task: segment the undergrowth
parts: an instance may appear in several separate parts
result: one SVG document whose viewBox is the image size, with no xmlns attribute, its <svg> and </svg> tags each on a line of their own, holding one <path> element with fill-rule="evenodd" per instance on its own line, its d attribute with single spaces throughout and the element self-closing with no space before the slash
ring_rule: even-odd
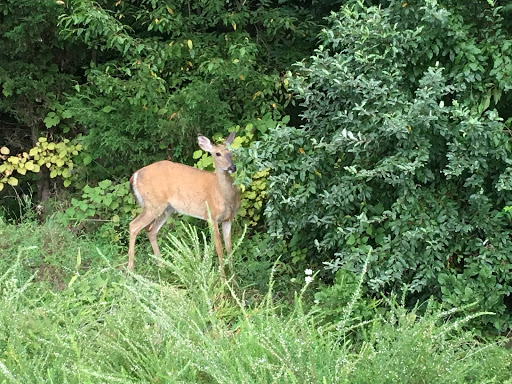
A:
<svg viewBox="0 0 512 384">
<path fill-rule="evenodd" d="M 308 303 L 308 283 L 296 294 L 292 306 L 285 311 L 275 299 L 272 276 L 260 301 L 250 304 L 239 287 L 221 284 L 214 263 L 214 250 L 203 234 L 188 226 L 183 228 L 179 237 L 170 234 L 163 249 L 163 263 L 171 279 L 129 273 L 111 261 L 117 259 L 84 239 L 71 241 L 67 234 L 62 235 L 60 253 L 70 249 L 65 283 L 52 290 L 40 280 L 38 270 L 27 273 L 26 262 L 42 246 L 32 242 L 38 235 L 8 249 L 1 248 L 0 281 L 0 382 L 9 383 L 362 383 L 511 383 L 512 355 L 499 344 L 480 341 L 462 326 L 470 319 L 451 318 L 456 310 L 442 313 L 433 308 L 408 311 L 393 297 L 388 299 L 389 310 L 364 324 L 352 322 L 352 311 L 360 299 L 358 289 L 341 317 L 326 322 L 318 308 Z M 0 223 L 3 234 L 9 231 L 7 224 Z"/>
</svg>

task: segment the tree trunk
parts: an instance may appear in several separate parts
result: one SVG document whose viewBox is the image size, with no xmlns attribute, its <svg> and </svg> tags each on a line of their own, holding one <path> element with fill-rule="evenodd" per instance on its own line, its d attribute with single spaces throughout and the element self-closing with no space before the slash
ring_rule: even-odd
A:
<svg viewBox="0 0 512 384">
<path fill-rule="evenodd" d="M 37 184 L 38 194 L 38 198 L 39 202 L 44 203 L 49 199 L 50 195 L 50 174 L 49 170 L 46 165 L 42 165 L 38 174 L 39 178 Z M 32 146 L 36 146 L 39 135 L 39 131 L 38 124 L 39 123 L 35 122 L 31 127 L 31 132 Z"/>
<path fill-rule="evenodd" d="M 49 199 L 50 195 L 50 172 L 46 165 L 42 165 L 38 174 L 40 178 L 38 182 L 37 181 L 38 193 L 39 202 L 44 203 Z"/>
</svg>

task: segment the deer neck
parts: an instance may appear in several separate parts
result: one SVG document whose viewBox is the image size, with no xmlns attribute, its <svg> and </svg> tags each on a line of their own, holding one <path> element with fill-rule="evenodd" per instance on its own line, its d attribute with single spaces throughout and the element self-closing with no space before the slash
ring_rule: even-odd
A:
<svg viewBox="0 0 512 384">
<path fill-rule="evenodd" d="M 236 199 L 237 190 L 233 184 L 233 180 L 231 176 L 227 171 L 223 170 L 218 170 L 214 173 L 216 173 L 219 189 L 224 199 L 230 201 Z"/>
</svg>

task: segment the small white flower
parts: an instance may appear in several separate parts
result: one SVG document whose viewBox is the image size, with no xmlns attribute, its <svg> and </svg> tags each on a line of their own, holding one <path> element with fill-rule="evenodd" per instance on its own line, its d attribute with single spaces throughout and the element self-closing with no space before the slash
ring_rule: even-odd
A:
<svg viewBox="0 0 512 384">
<path fill-rule="evenodd" d="M 308 284 L 312 282 L 313 281 L 313 277 L 311 276 L 306 276 L 305 279 L 306 284 Z"/>
<path fill-rule="evenodd" d="M 306 269 L 305 272 L 305 274 L 309 276 L 312 275 L 313 272 L 312 269 Z"/>
<path fill-rule="evenodd" d="M 317 299 L 315 299 L 314 302 L 315 304 L 319 304 L 319 300 Z"/>
</svg>

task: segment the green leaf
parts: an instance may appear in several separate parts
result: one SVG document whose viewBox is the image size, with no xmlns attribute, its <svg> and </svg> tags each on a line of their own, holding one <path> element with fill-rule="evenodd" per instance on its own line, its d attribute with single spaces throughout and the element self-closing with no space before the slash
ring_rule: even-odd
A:
<svg viewBox="0 0 512 384">
<path fill-rule="evenodd" d="M 112 185 L 112 181 L 108 179 L 105 179 L 98 183 L 98 185 L 101 189 L 105 189 L 111 186 Z"/>
<path fill-rule="evenodd" d="M 111 206 L 113 199 L 112 201 L 112 197 L 108 197 L 108 196 L 103 199 L 103 203 L 108 207 L 110 207 L 110 204 Z"/>
<path fill-rule="evenodd" d="M 203 151 L 201 150 L 197 150 L 193 152 L 193 159 L 197 159 L 201 158 L 202 154 L 203 156 Z"/>
<path fill-rule="evenodd" d="M 50 112 L 47 117 L 43 120 L 45 124 L 46 128 L 50 128 L 57 125 L 60 121 L 60 117 L 56 115 L 52 112 Z M 54 115 L 51 115 L 52 114 Z"/>
<path fill-rule="evenodd" d="M 5 97 L 8 97 L 12 95 L 12 88 L 10 86 L 6 85 L 8 83 L 4 83 L 2 88 L 2 92 Z"/>
<path fill-rule="evenodd" d="M 76 274 L 75 275 L 74 274 L 68 283 L 68 288 L 71 288 L 74 283 L 78 277 L 80 275 Z"/>
<path fill-rule="evenodd" d="M 61 115 L 63 119 L 64 118 L 71 118 L 73 115 L 72 111 L 68 109 L 67 109 L 63 111 Z"/>
</svg>

